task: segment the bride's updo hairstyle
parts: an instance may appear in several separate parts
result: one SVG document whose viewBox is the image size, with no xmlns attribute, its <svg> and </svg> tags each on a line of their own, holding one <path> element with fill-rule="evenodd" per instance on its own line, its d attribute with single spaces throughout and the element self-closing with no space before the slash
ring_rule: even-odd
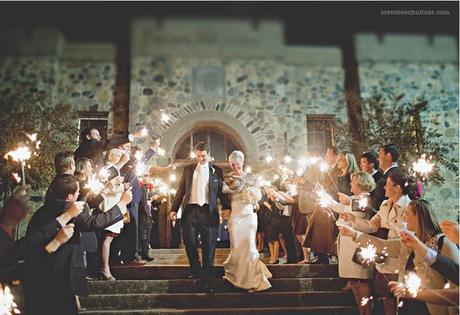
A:
<svg viewBox="0 0 460 315">
<path fill-rule="evenodd" d="M 230 164 L 232 161 L 242 165 L 244 164 L 244 158 L 245 160 L 244 153 L 240 151 L 233 151 L 229 156 L 228 160 L 229 160 Z"/>
</svg>

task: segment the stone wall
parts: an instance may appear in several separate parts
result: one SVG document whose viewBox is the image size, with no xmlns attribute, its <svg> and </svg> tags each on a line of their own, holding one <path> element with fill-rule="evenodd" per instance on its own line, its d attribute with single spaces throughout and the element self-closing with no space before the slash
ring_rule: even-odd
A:
<svg viewBox="0 0 460 315">
<path fill-rule="evenodd" d="M 200 112 L 202 121 L 209 120 L 210 111 L 218 111 L 235 118 L 243 127 L 235 128 L 230 123 L 228 127 L 241 136 L 244 128 L 256 144 L 256 148 L 245 148 L 252 163 L 258 163 L 268 154 L 279 160 L 287 153 L 295 156 L 306 152 L 306 114 L 335 114 L 338 120 L 344 121 L 346 117 L 346 107 L 343 92 L 344 75 L 341 66 L 340 50 L 332 47 L 287 47 L 282 44 L 282 39 L 277 37 L 273 39 L 270 50 L 264 50 L 266 39 L 260 41 L 260 46 L 251 44 L 247 50 L 244 39 L 250 26 L 248 22 L 235 23 L 230 42 L 236 42 L 241 44 L 228 46 L 228 41 L 218 40 L 213 48 L 214 56 L 202 56 L 208 43 L 195 43 L 189 46 L 172 41 L 167 43 L 170 49 L 168 56 L 160 45 L 153 45 L 158 24 L 143 22 L 134 24 L 133 29 L 130 122 L 130 129 L 137 128 L 145 125 L 160 137 L 167 135 L 173 142 L 181 137 L 183 130 L 176 127 L 190 114 Z M 222 80 L 223 93 L 194 94 L 194 80 L 199 80 L 193 73 L 200 70 L 217 69 L 216 81 Z M 271 37 L 282 34 L 278 31 L 273 31 L 277 25 L 260 23 L 258 31 L 251 30 L 255 41 L 258 35 L 262 36 L 267 28 L 272 27 Z M 178 38 L 189 38 L 193 42 L 193 25 L 202 37 L 208 38 L 200 23 L 188 25 L 188 36 Z M 172 118 L 169 123 L 161 123 L 160 118 L 162 112 L 169 114 Z M 218 21 L 205 22 L 211 32 L 220 26 Z M 167 157 L 171 153 L 175 143 L 166 143 Z M 241 40 L 237 40 L 239 29 L 242 29 Z M 164 30 L 174 29 L 171 22 Z M 193 120 L 188 127 L 193 128 L 197 121 Z M 162 38 L 169 38 L 164 33 Z"/>
<path fill-rule="evenodd" d="M 421 36 L 416 37 L 399 35 L 385 35 L 380 43 L 376 37 L 368 34 L 363 34 L 356 37 L 357 52 L 359 63 L 359 70 L 361 94 L 365 98 L 371 96 L 375 89 L 384 96 L 405 93 L 401 103 L 414 101 L 418 97 L 422 97 L 428 101 L 429 111 L 422 113 L 422 119 L 428 128 L 427 121 L 439 115 L 440 130 L 445 140 L 455 144 L 456 151 L 450 152 L 450 156 L 458 159 L 459 153 L 458 147 L 459 139 L 459 86 L 457 48 L 455 39 L 442 36 L 435 37 L 429 42 L 428 38 Z M 432 202 L 439 212 L 439 217 L 444 218 L 457 219 L 458 214 L 459 188 L 458 178 L 444 168 L 440 168 L 447 182 L 440 186 L 425 186 L 425 198 Z M 372 50 L 372 55 L 368 52 Z"/>
</svg>

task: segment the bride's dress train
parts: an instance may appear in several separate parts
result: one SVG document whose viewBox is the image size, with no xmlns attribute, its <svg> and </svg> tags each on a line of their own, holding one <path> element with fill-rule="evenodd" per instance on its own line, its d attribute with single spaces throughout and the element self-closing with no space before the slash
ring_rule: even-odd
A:
<svg viewBox="0 0 460 315">
<path fill-rule="evenodd" d="M 253 210 L 253 205 L 242 200 L 242 193 L 231 194 L 231 206 L 232 210 L 228 225 L 230 237 L 230 245 L 231 251 L 228 257 L 223 264 L 225 272 L 224 278 L 230 282 L 235 286 L 247 290 L 251 292 L 269 289 L 271 285 L 268 279 L 272 278 L 272 275 L 264 263 L 259 258 L 259 254 L 256 247 L 257 215 Z"/>
</svg>

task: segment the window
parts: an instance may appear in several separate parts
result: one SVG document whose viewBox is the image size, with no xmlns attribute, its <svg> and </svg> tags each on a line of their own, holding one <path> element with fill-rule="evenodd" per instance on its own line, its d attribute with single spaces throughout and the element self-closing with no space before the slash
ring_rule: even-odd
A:
<svg viewBox="0 0 460 315">
<path fill-rule="evenodd" d="M 222 162 L 226 162 L 229 155 L 233 150 L 242 150 L 241 146 L 239 146 L 235 139 L 226 133 L 214 128 L 205 127 L 203 128 L 195 129 L 191 131 L 180 140 L 180 142 L 175 153 L 175 160 L 184 160 L 189 158 L 191 153 L 194 149 L 195 145 L 202 141 L 208 143 L 210 156 L 214 158 L 215 162 L 219 163 Z"/>
<path fill-rule="evenodd" d="M 93 128 L 98 129 L 102 138 L 107 140 L 108 122 L 108 116 L 109 112 L 84 111 L 80 111 L 82 112 L 78 112 L 78 121 L 79 135 L 82 130 L 89 127 Z"/>
<path fill-rule="evenodd" d="M 323 155 L 328 147 L 333 145 L 333 123 L 335 119 L 335 115 L 306 115 L 307 137 L 307 147 L 309 153 L 319 154 Z"/>
</svg>

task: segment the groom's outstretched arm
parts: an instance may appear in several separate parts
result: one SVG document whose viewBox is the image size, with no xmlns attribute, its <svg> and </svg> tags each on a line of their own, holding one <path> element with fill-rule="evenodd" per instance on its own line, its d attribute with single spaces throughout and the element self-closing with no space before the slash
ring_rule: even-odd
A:
<svg viewBox="0 0 460 315">
<path fill-rule="evenodd" d="M 181 206 L 185 193 L 185 187 L 187 172 L 187 168 L 184 168 L 180 183 L 171 207 L 171 212 L 175 212 L 177 213 L 180 206 Z"/>
</svg>

